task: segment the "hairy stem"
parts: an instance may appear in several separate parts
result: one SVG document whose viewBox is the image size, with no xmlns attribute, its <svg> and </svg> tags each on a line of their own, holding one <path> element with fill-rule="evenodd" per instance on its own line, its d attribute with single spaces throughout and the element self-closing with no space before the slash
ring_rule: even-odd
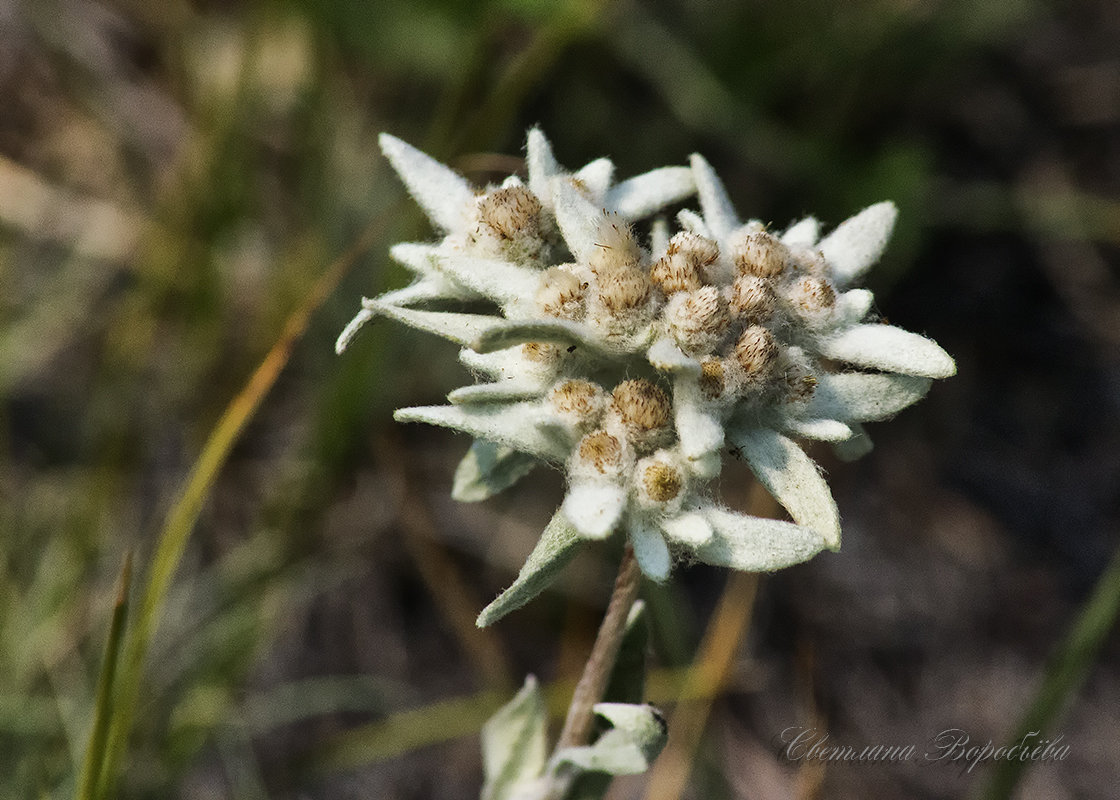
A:
<svg viewBox="0 0 1120 800">
<path fill-rule="evenodd" d="M 601 700 L 618 655 L 630 610 L 637 596 L 641 574 L 631 546 L 626 544 L 610 601 L 590 655 L 573 695 L 562 731 L 557 744 L 556 753 L 567 747 L 581 746 L 588 743 L 593 721 L 593 706 Z"/>
</svg>

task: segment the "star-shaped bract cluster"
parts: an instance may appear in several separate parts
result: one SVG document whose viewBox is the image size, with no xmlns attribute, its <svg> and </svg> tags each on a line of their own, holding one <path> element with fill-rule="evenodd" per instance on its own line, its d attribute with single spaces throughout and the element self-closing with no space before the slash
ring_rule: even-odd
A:
<svg viewBox="0 0 1120 800">
<path fill-rule="evenodd" d="M 477 192 L 462 176 L 392 136 L 381 136 L 382 150 L 444 238 L 436 244 L 396 244 L 390 255 L 418 275 L 412 286 L 363 302 L 363 309 L 338 339 L 340 352 L 362 324 L 380 314 L 462 345 L 461 359 L 481 380 L 449 394 L 450 405 L 399 410 L 395 418 L 451 427 L 476 438 L 456 473 L 453 493 L 459 500 L 481 500 L 514 484 L 542 460 L 562 468 L 568 484 L 566 496 L 514 584 L 484 611 L 478 622 L 485 625 L 536 596 L 582 542 L 625 530 L 645 575 L 665 580 L 676 557 L 752 571 L 780 569 L 840 545 L 839 515 L 826 481 L 794 439 L 828 440 L 842 457 L 857 457 L 871 449 L 863 423 L 887 418 L 924 396 L 932 380 L 954 374 L 954 362 L 933 340 L 871 320 L 872 294 L 853 285 L 882 254 L 895 222 L 896 209 L 889 201 L 868 207 L 820 239 L 819 223 L 810 216 L 777 233 L 758 221 L 741 222 L 712 166 L 696 154 L 688 167 L 666 167 L 614 184 L 612 162 L 601 158 L 572 173 L 559 166 L 544 135 L 534 128 L 527 139 L 527 182 L 515 176 Z M 720 474 L 724 447 L 731 447 L 790 514 L 792 523 L 759 518 L 724 509 L 710 494 L 711 480 Z M 664 219 L 655 219 L 643 241 L 634 224 L 695 193 L 701 210 L 678 212 L 679 230 L 672 234 Z M 488 301 L 493 314 L 441 310 L 449 304 L 476 305 Z"/>
</svg>

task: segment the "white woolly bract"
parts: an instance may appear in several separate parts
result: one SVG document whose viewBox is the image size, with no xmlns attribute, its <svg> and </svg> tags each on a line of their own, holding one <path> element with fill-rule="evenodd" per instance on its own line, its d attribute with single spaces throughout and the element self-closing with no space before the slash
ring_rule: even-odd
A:
<svg viewBox="0 0 1120 800">
<path fill-rule="evenodd" d="M 692 559 L 749 571 L 781 569 L 841 543 L 839 512 L 825 479 L 795 439 L 828 441 L 841 459 L 859 457 L 872 449 L 864 423 L 887 419 L 924 396 L 933 379 L 954 375 L 957 365 L 932 339 L 874 321 L 874 296 L 854 284 L 882 255 L 898 214 L 893 202 L 873 204 L 828 231 L 811 215 L 780 229 L 739 216 L 716 172 L 702 155 L 617 182 L 613 162 L 601 157 L 572 172 L 559 163 L 545 135 L 536 127 L 527 133 L 525 181 L 514 175 L 487 187 L 472 187 L 462 176 L 393 136 L 381 136 L 381 149 L 438 231 L 437 242 L 396 244 L 390 255 L 416 275 L 412 285 L 367 301 L 336 343 L 340 352 L 369 320 L 382 316 L 454 341 L 478 383 L 449 392 L 450 405 L 402 409 L 396 419 L 439 425 L 469 434 L 475 440 L 455 473 L 454 496 L 465 501 L 483 500 L 523 479 L 539 459 L 564 471 L 566 497 L 513 585 L 482 613 L 478 624 L 489 624 L 540 593 L 584 540 L 626 535 L 646 576 L 666 580 L 675 561 Z M 794 522 L 761 519 L 720 508 L 711 497 L 727 451 L 745 461 Z M 697 206 L 646 226 L 639 221 L 693 195 Z"/>
</svg>

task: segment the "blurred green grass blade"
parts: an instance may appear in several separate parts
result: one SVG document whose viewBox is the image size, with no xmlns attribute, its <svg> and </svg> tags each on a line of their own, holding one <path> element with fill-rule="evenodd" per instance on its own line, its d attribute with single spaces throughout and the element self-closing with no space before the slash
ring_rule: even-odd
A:
<svg viewBox="0 0 1120 800">
<path fill-rule="evenodd" d="M 132 565 L 132 553 L 128 552 L 118 580 L 118 590 L 111 621 L 108 639 L 103 657 L 98 683 L 93 725 L 78 781 L 75 796 L 76 800 L 92 800 L 105 762 L 109 728 L 114 701 L 113 692 L 116 669 L 128 613 L 128 599 L 131 585 Z"/>
<path fill-rule="evenodd" d="M 311 775 L 323 775 L 385 761 L 419 748 L 443 743 L 465 736 L 478 734 L 486 721 L 509 700 L 509 693 L 504 687 L 438 701 L 416 708 L 391 713 L 375 721 L 336 735 L 311 752 L 304 763 L 304 770 Z M 574 687 L 574 682 L 562 681 L 542 686 L 550 719 L 562 719 Z"/>
<path fill-rule="evenodd" d="M 1055 723 L 1070 698 L 1078 692 L 1120 613 L 1120 547 L 1118 547 L 1110 562 L 1098 580 L 1092 594 L 1083 607 L 1066 639 L 1051 658 L 1041 685 L 1034 699 L 1008 742 L 1009 747 L 1033 732 L 1039 732 L 1043 738 L 1049 738 L 1047 728 Z M 998 800 L 1011 797 L 1024 771 L 1032 762 L 1009 758 L 997 760 L 988 782 L 979 796 L 985 800 Z"/>
<path fill-rule="evenodd" d="M 394 758 L 422 747 L 437 745 L 462 737 L 476 735 L 489 717 L 510 698 L 503 688 L 434 702 L 421 707 L 390 713 L 375 721 L 335 735 L 310 753 L 303 766 L 305 773 L 319 776 L 370 765 Z M 682 668 L 652 670 L 646 676 L 646 686 L 642 699 L 654 704 L 713 697 L 711 687 L 699 686 L 694 679 L 690 665 Z M 563 718 L 574 687 L 573 681 L 558 681 L 541 686 L 550 718 L 556 721 Z M 762 682 L 748 681 L 739 684 L 759 691 Z M 631 644 L 636 645 L 647 633 L 637 631 Z M 251 709 L 246 708 L 245 717 L 252 719 Z"/>
<path fill-rule="evenodd" d="M 336 736 L 311 754 L 305 768 L 312 774 L 321 775 L 363 766 L 399 756 L 419 748 L 465 736 L 477 734 L 486 720 L 509 699 L 507 690 L 483 690 L 473 695 L 453 698 L 419 708 L 392 714 L 380 720 Z"/>
<path fill-rule="evenodd" d="M 242 389 L 228 405 L 207 440 L 161 530 L 135 620 L 129 637 L 114 706 L 106 756 L 96 797 L 107 798 L 114 796 L 114 785 L 120 770 L 139 699 L 145 659 L 152 636 L 158 626 L 168 591 L 202 507 L 231 449 L 286 365 L 296 344 L 307 329 L 312 315 L 331 293 L 359 255 L 369 248 L 380 232 L 382 217 L 370 224 L 352 247 L 338 258 L 319 278 L 300 305 L 289 316 L 280 336 Z"/>
</svg>

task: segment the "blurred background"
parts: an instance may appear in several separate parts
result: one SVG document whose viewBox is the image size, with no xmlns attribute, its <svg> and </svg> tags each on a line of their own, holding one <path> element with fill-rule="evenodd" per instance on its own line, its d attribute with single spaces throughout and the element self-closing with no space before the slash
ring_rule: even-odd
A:
<svg viewBox="0 0 1120 800">
<path fill-rule="evenodd" d="M 473 616 L 510 581 L 561 497 L 560 475 L 543 469 L 497 500 L 461 506 L 448 498 L 454 467 L 470 442 L 444 431 L 392 424 L 392 408 L 436 402 L 467 379 L 450 344 L 378 321 L 339 359 L 332 343 L 361 298 L 408 281 L 386 257 L 390 244 L 433 234 L 376 149 L 377 132 L 390 131 L 482 183 L 519 169 L 526 128 L 540 123 L 569 168 L 609 154 L 625 177 L 702 152 L 721 174 L 740 212 L 782 226 L 808 212 L 833 225 L 872 202 L 893 198 L 902 210 L 895 238 L 869 283 L 890 322 L 932 336 L 957 359 L 960 372 L 894 421 L 870 427 L 876 450 L 852 465 L 819 451 L 846 525 L 843 551 L 760 580 L 751 625 L 709 718 L 685 798 L 959 798 L 980 790 L 990 770 L 906 763 L 824 767 L 784 761 L 779 735 L 790 726 L 817 726 L 837 744 L 927 744 L 942 729 L 964 728 L 976 742 L 1008 740 L 1115 548 L 1120 499 L 1120 5 L 1103 0 L 693 2 L 581 0 L 248 1 L 0 0 L 0 798 L 72 797 L 93 721 L 98 678 L 125 554 L 135 554 L 134 602 L 206 444 L 222 438 L 223 412 L 247 422 L 196 488 L 201 505 L 152 636 L 117 798 L 473 798 L 481 782 L 478 725 L 531 671 L 550 684 L 578 676 L 611 585 L 612 552 L 590 548 L 538 602 L 480 633 Z M 1028 771 L 1017 798 L 1114 798 L 1120 730 L 1120 644 L 1111 636 L 1046 738 L 1064 735 L 1069 757 Z M 652 621 L 650 698 L 671 709 L 674 668 L 689 665 L 728 576 L 693 567 L 648 596 Z M 745 503 L 749 477 L 733 460 L 719 490 Z M 644 778 L 617 782 L 611 798 L 643 797 Z"/>
</svg>

